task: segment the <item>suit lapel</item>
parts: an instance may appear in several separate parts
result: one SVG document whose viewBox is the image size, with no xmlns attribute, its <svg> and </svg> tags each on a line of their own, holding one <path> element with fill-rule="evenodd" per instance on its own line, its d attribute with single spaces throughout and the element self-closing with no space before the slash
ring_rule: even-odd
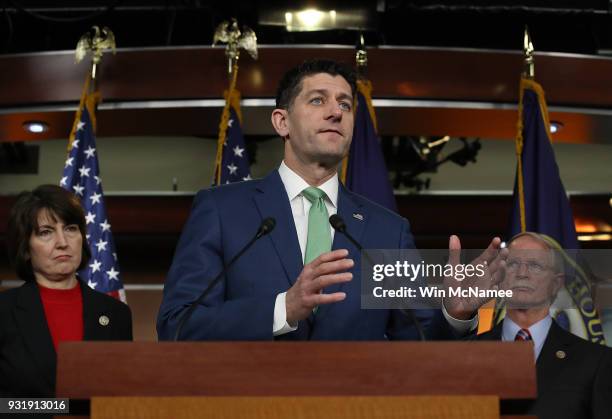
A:
<svg viewBox="0 0 612 419">
<path fill-rule="evenodd" d="M 271 241 L 287 275 L 287 279 L 290 285 L 294 283 L 303 268 L 303 262 L 295 225 L 292 214 L 291 208 L 286 191 L 277 170 L 275 170 L 264 179 L 258 187 L 259 192 L 254 198 L 256 204 L 262 219 L 269 217 L 275 218 L 277 227 L 271 232 L 268 239 Z"/>
<path fill-rule="evenodd" d="M 365 213 L 362 205 L 356 202 L 350 192 L 348 192 L 344 186 L 340 183 L 338 194 L 338 215 L 342 217 L 347 227 L 347 231 L 357 242 L 361 242 L 362 237 L 368 220 L 367 213 Z M 358 249 L 342 234 L 335 234 L 332 246 L 332 250 L 343 248 L 348 249 L 351 257 L 357 259 Z"/>
<path fill-rule="evenodd" d="M 112 340 L 111 333 L 111 324 L 118 319 L 113 318 L 112 313 L 108 312 L 107 308 L 100 304 L 100 299 L 96 297 L 96 291 L 92 290 L 87 284 L 81 281 L 80 283 L 83 302 L 83 340 Z"/>
<path fill-rule="evenodd" d="M 34 281 L 24 284 L 20 289 L 20 291 L 15 309 L 15 316 L 17 324 L 20 329 L 27 349 L 30 353 L 33 360 L 36 366 L 41 372 L 41 376 L 52 388 L 56 387 L 54 382 L 56 370 L 56 354 L 51 335 L 47 325 L 47 321 L 37 285 Z"/>
<path fill-rule="evenodd" d="M 338 194 L 337 213 L 345 222 L 347 232 L 359 243 L 363 245 L 361 241 L 365 230 L 365 226 L 368 221 L 367 213 L 364 212 L 364 208 L 354 200 L 350 193 L 340 183 Z M 346 249 L 350 252 L 348 257 L 353 259 L 356 264 L 352 271 L 354 275 L 353 282 L 359 283 L 360 278 L 361 267 L 357 265 L 361 263 L 361 256 L 359 250 L 349 241 L 345 235 L 336 231 L 332 245 L 332 250 L 342 249 Z M 319 306 L 315 319 L 321 319 L 335 304 Z M 325 293 L 329 294 L 342 291 L 346 283 L 332 285 L 324 289 Z M 360 290 L 358 284 L 355 289 Z"/>
<path fill-rule="evenodd" d="M 549 383 L 553 384 L 557 375 L 561 370 L 559 362 L 563 360 L 571 350 L 571 342 L 557 323 L 553 320 L 543 346 L 536 363 L 536 368 L 538 380 L 538 385 L 539 389 L 544 389 L 549 387 Z M 563 352 L 563 358 L 558 357 Z"/>
<path fill-rule="evenodd" d="M 343 185 L 340 185 L 338 195 L 338 209 L 337 213 L 345 222 L 347 232 L 359 243 L 363 245 L 362 239 L 368 219 L 367 214 L 362 206 L 356 202 Z M 353 245 L 343 233 L 335 232 L 332 246 L 332 250 L 341 249 L 348 249 L 349 253 L 348 257 L 353 259 L 356 265 L 361 263 L 361 256 L 360 252 L 354 244 Z M 329 286 L 324 292 L 329 293 L 338 292 L 343 288 L 345 284 Z M 361 271 L 361 266 L 357 266 L 352 270 L 355 274 L 354 281 L 360 281 L 357 277 L 357 273 Z"/>
</svg>

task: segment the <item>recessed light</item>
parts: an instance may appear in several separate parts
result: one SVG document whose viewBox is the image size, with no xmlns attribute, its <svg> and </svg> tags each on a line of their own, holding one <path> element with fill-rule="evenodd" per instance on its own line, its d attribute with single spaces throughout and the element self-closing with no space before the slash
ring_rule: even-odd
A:
<svg viewBox="0 0 612 419">
<path fill-rule="evenodd" d="M 35 134 L 42 133 L 48 131 L 49 127 L 50 126 L 46 123 L 42 121 L 27 121 L 22 124 L 22 125 L 25 131 L 32 133 L 37 133 Z"/>
<path fill-rule="evenodd" d="M 376 18 L 378 14 L 372 6 L 356 8 L 347 6 L 342 9 L 335 8 L 324 10 L 314 8 L 281 10 L 273 6 L 262 6 L 263 10 L 259 11 L 259 25 L 265 25 L 284 26 L 288 32 L 301 32 L 335 30 L 341 29 L 350 30 L 373 30 L 377 27 Z M 372 3 L 362 1 L 360 2 L 366 4 Z"/>
<path fill-rule="evenodd" d="M 562 122 L 556 121 L 550 121 L 550 130 L 551 134 L 554 134 L 561 130 L 563 127 L 564 126 Z"/>
</svg>

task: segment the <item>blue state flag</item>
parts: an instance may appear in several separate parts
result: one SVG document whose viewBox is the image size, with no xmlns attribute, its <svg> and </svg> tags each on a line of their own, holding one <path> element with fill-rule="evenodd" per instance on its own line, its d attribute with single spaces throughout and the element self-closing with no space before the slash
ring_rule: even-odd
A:
<svg viewBox="0 0 612 419">
<path fill-rule="evenodd" d="M 353 137 L 349 153 L 343 168 L 343 177 L 345 186 L 350 190 L 363 196 L 397 213 L 397 206 L 392 186 L 390 182 L 376 127 L 376 120 L 371 101 L 371 82 L 363 80 L 358 81 L 357 104 Z"/>
<path fill-rule="evenodd" d="M 521 79 L 518 132 L 516 141 L 517 161 L 517 168 L 509 233 L 511 237 L 521 232 L 530 231 L 546 235 L 550 244 L 561 252 L 566 261 L 566 284 L 560 295 L 567 292 L 574 306 L 568 310 L 554 310 L 552 314 L 561 326 L 586 339 L 598 343 L 605 343 L 601 322 L 594 306 L 588 276 L 575 258 L 579 247 L 571 206 L 561 179 L 551 140 L 549 119 L 543 88 L 531 79 Z"/>
<path fill-rule="evenodd" d="M 79 272 L 79 276 L 93 289 L 113 296 L 125 302 L 125 293 L 122 281 L 110 223 L 106 212 L 93 126 L 87 106 L 83 106 L 70 147 L 60 183 L 61 187 L 72 192 L 79 198 L 85 213 L 87 233 L 87 238 L 92 256 L 86 268 Z"/>
<path fill-rule="evenodd" d="M 521 83 L 521 96 L 519 130 L 517 141 L 517 158 L 520 159 L 516 177 L 510 231 L 511 236 L 523 231 L 531 231 L 545 234 L 553 238 L 565 249 L 579 249 L 572 210 L 560 177 L 559 170 L 550 138 L 549 122 L 543 90 L 539 84 L 531 80 L 523 79 Z"/>
</svg>

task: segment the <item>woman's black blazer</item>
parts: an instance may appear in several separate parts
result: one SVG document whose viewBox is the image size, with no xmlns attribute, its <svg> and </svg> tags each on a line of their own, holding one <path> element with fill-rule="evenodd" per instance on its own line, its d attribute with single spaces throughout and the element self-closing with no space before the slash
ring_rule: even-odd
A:
<svg viewBox="0 0 612 419">
<path fill-rule="evenodd" d="M 0 292 L 0 396 L 5 397 L 14 396 L 29 397 L 53 397 L 55 393 L 56 377 L 56 353 L 47 324 L 39 291 L 35 282 L 27 282 L 20 287 Z M 127 305 L 109 296 L 91 289 L 88 285 L 81 281 L 83 308 L 84 341 L 132 340 L 132 324 L 131 311 Z"/>
</svg>

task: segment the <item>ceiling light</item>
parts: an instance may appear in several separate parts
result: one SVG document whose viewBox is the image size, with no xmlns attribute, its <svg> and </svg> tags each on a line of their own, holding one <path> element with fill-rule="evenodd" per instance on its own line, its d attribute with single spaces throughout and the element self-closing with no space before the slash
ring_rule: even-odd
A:
<svg viewBox="0 0 612 419">
<path fill-rule="evenodd" d="M 50 126 L 46 123 L 42 121 L 27 121 L 22 124 L 22 125 L 25 131 L 36 134 L 41 133 L 48 131 L 49 127 Z"/>
<path fill-rule="evenodd" d="M 319 26 L 327 14 L 318 10 L 314 9 L 307 9 L 296 13 L 296 17 L 298 22 L 303 26 L 305 30 L 313 30 L 319 27 Z"/>
<path fill-rule="evenodd" d="M 590 241 L 607 241 L 612 240 L 612 235 L 610 234 L 593 234 L 591 235 L 578 235 L 578 240 L 583 242 Z"/>
<path fill-rule="evenodd" d="M 289 9 L 289 10 L 275 6 L 272 4 L 263 8 L 259 14 L 259 25 L 265 25 L 284 26 L 288 32 L 305 32 L 344 29 L 345 30 L 375 30 L 377 26 L 377 14 L 370 4 L 360 1 L 357 6 L 349 7 L 339 2 L 332 3 L 327 10 L 318 9 L 313 7 Z"/>
<path fill-rule="evenodd" d="M 562 122 L 556 121 L 550 121 L 550 130 L 551 134 L 554 134 L 561 130 L 563 127 L 564 126 Z"/>
</svg>

